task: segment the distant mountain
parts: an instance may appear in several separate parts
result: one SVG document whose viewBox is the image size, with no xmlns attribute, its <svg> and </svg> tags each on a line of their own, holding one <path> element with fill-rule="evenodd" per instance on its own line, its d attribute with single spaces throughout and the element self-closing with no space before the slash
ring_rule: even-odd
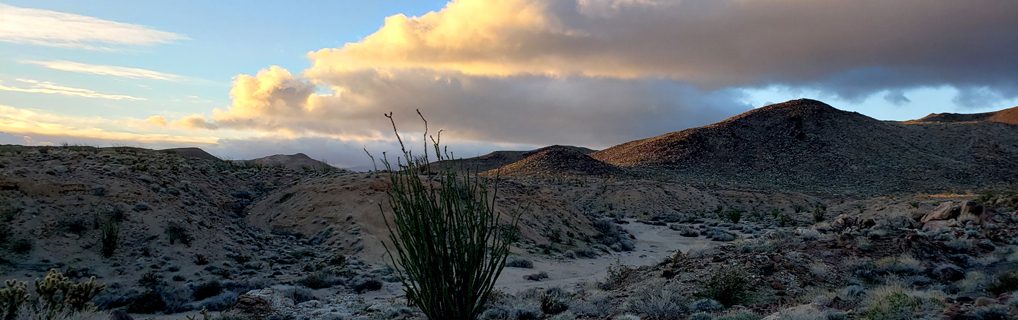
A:
<svg viewBox="0 0 1018 320">
<path fill-rule="evenodd" d="M 601 175 L 614 173 L 619 170 L 613 166 L 604 163 L 589 156 L 590 149 L 576 147 L 555 145 L 524 153 L 521 159 L 496 169 L 488 170 L 488 174 L 498 174 L 506 176 L 532 176 L 563 175 Z"/>
<path fill-rule="evenodd" d="M 959 115 L 934 117 L 939 121 L 881 121 L 856 113 L 839 110 L 819 101 L 802 99 L 759 108 L 708 126 L 689 129 L 621 144 L 592 154 L 593 158 L 608 164 L 641 170 L 645 173 L 674 175 L 699 181 L 794 187 L 798 189 L 861 190 L 917 190 L 1018 182 L 1018 127 L 1006 123 L 1013 118 L 1014 109 L 980 115 Z M 942 119 L 975 119 L 979 120 L 947 121 Z"/>
<path fill-rule="evenodd" d="M 945 113 L 934 113 L 920 119 L 909 121 L 913 123 L 931 122 L 940 123 L 963 122 L 971 122 L 975 121 L 982 122 L 992 122 L 1018 125 L 1018 107 L 1015 107 L 994 112 L 971 114 Z"/>
<path fill-rule="evenodd" d="M 271 167 L 282 167 L 294 170 L 332 170 L 336 168 L 326 163 L 313 159 L 305 154 L 303 152 L 291 155 L 285 155 L 279 154 L 250 160 L 242 161 L 243 163 L 253 165 Z"/>
<path fill-rule="evenodd" d="M 175 148 L 159 150 L 160 151 L 166 153 L 178 154 L 187 158 L 199 159 L 212 160 L 222 160 L 210 154 L 200 148 L 194 147 L 186 147 L 184 148 Z"/>
</svg>

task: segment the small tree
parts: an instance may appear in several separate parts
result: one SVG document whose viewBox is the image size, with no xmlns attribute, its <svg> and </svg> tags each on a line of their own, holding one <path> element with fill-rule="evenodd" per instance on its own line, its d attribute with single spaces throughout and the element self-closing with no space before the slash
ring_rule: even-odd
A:
<svg viewBox="0 0 1018 320">
<path fill-rule="evenodd" d="M 497 178 L 490 202 L 486 181 L 475 172 L 462 173 L 449 169 L 437 174 L 430 172 L 428 146 L 422 156 L 416 156 L 405 147 L 390 113 L 385 115 L 391 121 L 403 155 L 392 164 L 383 154 L 382 162 L 390 177 L 391 188 L 387 193 L 392 214 L 392 224 L 386 219 L 392 245 L 383 243 L 404 286 L 409 302 L 419 307 L 429 319 L 472 320 L 480 314 L 505 264 L 510 245 L 516 237 L 516 217 L 512 217 L 509 224 L 502 224 L 502 215 L 495 211 L 495 196 L 497 192 Z M 427 120 L 417 111 L 425 126 L 424 139 L 431 138 L 437 161 L 448 160 L 453 157 L 441 154 L 440 137 L 428 136 Z"/>
</svg>

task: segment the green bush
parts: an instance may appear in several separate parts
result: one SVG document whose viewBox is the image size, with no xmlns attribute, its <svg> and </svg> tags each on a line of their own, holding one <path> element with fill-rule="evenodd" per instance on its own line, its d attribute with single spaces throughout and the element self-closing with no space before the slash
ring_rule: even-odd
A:
<svg viewBox="0 0 1018 320">
<path fill-rule="evenodd" d="M 193 239 L 187 230 L 181 224 L 174 222 L 170 222 L 165 229 L 165 233 L 171 245 L 177 242 L 185 245 L 189 248 Z"/>
<path fill-rule="evenodd" d="M 501 215 L 495 211 L 495 192 L 489 193 L 485 180 L 475 173 L 460 173 L 454 169 L 434 174 L 429 165 L 430 160 L 426 145 L 423 155 L 416 155 L 405 149 L 391 114 L 385 114 L 390 120 L 401 146 L 402 154 L 393 164 L 384 156 L 382 161 L 389 174 L 391 188 L 387 193 L 392 216 L 385 219 L 390 235 L 391 244 L 384 244 L 392 263 L 404 286 L 409 301 L 420 308 L 429 319 L 447 319 L 462 320 L 475 319 L 484 309 L 495 282 L 505 265 L 510 245 L 517 238 L 516 219 L 512 217 L 509 225 L 503 224 Z M 439 138 L 432 137 L 436 160 L 452 160 L 450 156 L 440 153 Z M 424 136 L 428 137 L 427 122 L 421 114 L 425 127 Z"/>
<path fill-rule="evenodd" d="M 118 244 L 120 225 L 114 218 L 108 218 L 101 226 L 101 252 L 103 256 L 107 258 L 112 257 L 116 250 Z"/>
<path fill-rule="evenodd" d="M 716 270 L 708 279 L 707 282 L 703 284 L 704 288 L 698 293 L 698 296 L 715 300 L 727 306 L 731 306 L 740 303 L 746 298 L 749 287 L 749 276 L 745 271 L 740 268 L 734 267 L 727 267 Z"/>
</svg>

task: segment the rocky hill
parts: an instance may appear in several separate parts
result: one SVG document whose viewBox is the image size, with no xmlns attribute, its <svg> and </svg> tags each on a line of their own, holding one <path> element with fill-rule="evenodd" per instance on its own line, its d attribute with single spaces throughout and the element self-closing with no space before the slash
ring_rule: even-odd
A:
<svg viewBox="0 0 1018 320">
<path fill-rule="evenodd" d="M 242 161 L 243 164 L 267 167 L 282 167 L 293 170 L 305 170 L 316 171 L 333 170 L 337 168 L 318 160 L 312 158 L 303 153 L 299 153 L 291 155 L 286 155 L 278 154 L 250 160 Z"/>
<path fill-rule="evenodd" d="M 988 185 L 1013 183 L 1018 181 L 1018 126 L 996 121 L 905 122 L 881 121 L 856 113 L 838 110 L 820 101 L 801 99 L 759 108 L 709 126 L 690 129 L 626 143 L 593 153 L 592 157 L 609 164 L 639 169 L 656 174 L 667 173 L 696 181 L 828 191 L 908 191 L 944 189 L 959 186 L 976 187 Z M 980 117 L 1006 120 L 1011 110 Z"/>
<path fill-rule="evenodd" d="M 519 160 L 503 166 L 496 170 L 489 170 L 488 174 L 499 174 L 505 176 L 545 176 L 568 175 L 605 175 L 618 172 L 617 168 L 592 158 L 581 148 L 555 145 L 528 152 Z"/>
<path fill-rule="evenodd" d="M 439 171 L 447 169 L 460 170 L 466 170 L 480 172 L 492 170 L 519 161 L 525 157 L 543 149 L 524 151 L 495 151 L 481 156 L 451 160 L 438 161 L 431 164 L 432 171 Z M 573 146 L 552 146 L 559 148 L 572 150 L 584 154 L 589 154 L 596 151 L 588 148 Z"/>
<path fill-rule="evenodd" d="M 171 153 L 180 155 L 186 158 L 200 159 L 209 160 L 222 160 L 217 157 L 211 154 L 200 148 L 194 147 L 187 147 L 183 148 L 176 148 L 159 150 L 166 153 Z"/>
</svg>

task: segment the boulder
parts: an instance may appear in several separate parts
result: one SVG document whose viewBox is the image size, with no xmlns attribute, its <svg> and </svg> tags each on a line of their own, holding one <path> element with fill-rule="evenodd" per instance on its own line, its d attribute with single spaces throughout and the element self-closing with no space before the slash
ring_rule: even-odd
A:
<svg viewBox="0 0 1018 320">
<path fill-rule="evenodd" d="M 943 203 L 930 212 L 925 215 L 920 221 L 924 224 L 928 222 L 933 221 L 947 220 L 956 218 L 960 215 L 961 211 L 961 206 L 951 201 L 948 201 Z"/>
<path fill-rule="evenodd" d="M 236 303 L 233 308 L 234 311 L 241 314 L 249 316 L 254 319 L 263 319 L 273 313 L 273 307 L 271 301 L 265 297 L 255 294 L 249 294 L 251 293 L 239 296 Z"/>
</svg>

